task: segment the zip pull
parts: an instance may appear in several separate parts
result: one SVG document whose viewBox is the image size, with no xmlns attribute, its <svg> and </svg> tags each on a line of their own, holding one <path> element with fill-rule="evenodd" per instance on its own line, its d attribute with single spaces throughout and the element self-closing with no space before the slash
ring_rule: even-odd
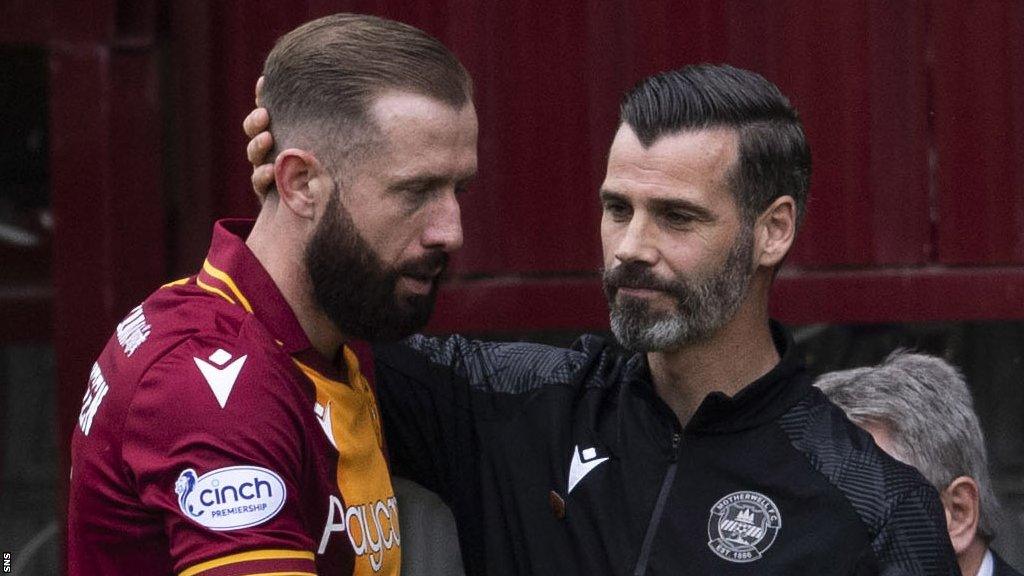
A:
<svg viewBox="0 0 1024 576">
<path fill-rule="evenodd" d="M 678 432 L 673 432 L 671 437 L 671 441 L 672 461 L 674 462 L 678 460 L 680 449 L 681 442 L 682 438 L 682 433 Z"/>
</svg>

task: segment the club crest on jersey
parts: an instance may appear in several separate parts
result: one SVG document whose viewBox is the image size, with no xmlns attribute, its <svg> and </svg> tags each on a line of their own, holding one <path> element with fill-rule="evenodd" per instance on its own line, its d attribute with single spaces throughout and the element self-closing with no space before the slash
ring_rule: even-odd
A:
<svg viewBox="0 0 1024 576">
<path fill-rule="evenodd" d="M 761 493 L 750 491 L 737 491 L 722 498 L 712 506 L 708 525 L 709 547 L 719 557 L 730 562 L 745 563 L 759 560 L 774 541 L 781 527 L 781 516 L 778 508 L 772 500 Z"/>
<path fill-rule="evenodd" d="M 185 516 L 203 526 L 216 531 L 229 531 L 258 525 L 275 516 L 283 506 L 286 498 L 286 489 L 283 480 L 271 470 L 255 466 L 233 466 L 214 470 L 200 476 L 191 468 L 182 471 L 174 484 L 180 510 Z"/>
</svg>

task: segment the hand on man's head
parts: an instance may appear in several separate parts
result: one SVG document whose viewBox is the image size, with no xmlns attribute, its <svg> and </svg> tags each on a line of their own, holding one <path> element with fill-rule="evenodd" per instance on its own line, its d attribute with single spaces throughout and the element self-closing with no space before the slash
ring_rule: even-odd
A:
<svg viewBox="0 0 1024 576">
<path fill-rule="evenodd" d="M 270 119 L 267 110 L 261 106 L 260 95 L 265 77 L 261 76 L 256 83 L 255 94 L 255 102 L 256 108 L 247 115 L 243 122 L 243 130 L 250 140 L 246 148 L 246 156 L 254 168 L 251 178 L 253 189 L 259 199 L 263 200 L 274 183 L 274 169 L 272 159 L 266 158 L 273 146 L 273 137 L 269 131 Z"/>
</svg>

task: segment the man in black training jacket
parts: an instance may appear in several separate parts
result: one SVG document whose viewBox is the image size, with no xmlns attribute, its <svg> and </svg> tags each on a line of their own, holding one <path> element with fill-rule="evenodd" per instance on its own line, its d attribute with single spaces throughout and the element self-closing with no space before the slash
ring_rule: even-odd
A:
<svg viewBox="0 0 1024 576">
<path fill-rule="evenodd" d="M 772 278 L 791 246 L 805 208 L 811 159 L 797 114 L 777 88 L 756 74 L 728 67 L 697 66 L 646 79 L 625 97 L 601 192 L 604 280 L 613 331 L 623 347 L 640 353 L 617 365 L 598 339 L 584 336 L 574 350 L 415 337 L 404 345 L 377 349 L 377 379 L 394 472 L 424 482 L 454 505 L 468 570 L 499 574 L 957 574 L 937 494 L 919 474 L 885 455 L 812 386 L 785 330 L 768 319 L 767 304 Z"/>
<path fill-rule="evenodd" d="M 625 96 L 601 191 L 604 281 L 614 335 L 634 355 L 622 359 L 597 337 L 583 336 L 571 351 L 531 344 L 500 344 L 416 336 L 400 344 L 375 347 L 376 381 L 394 474 L 411 478 L 440 494 L 454 509 L 467 573 L 496 575 L 757 574 L 958 575 L 937 493 L 916 471 L 886 455 L 812 385 L 785 329 L 768 319 L 768 297 L 773 278 L 791 246 L 803 216 L 811 168 L 810 153 L 796 112 L 776 87 L 757 74 L 727 66 L 692 66 L 647 78 Z"/>
</svg>

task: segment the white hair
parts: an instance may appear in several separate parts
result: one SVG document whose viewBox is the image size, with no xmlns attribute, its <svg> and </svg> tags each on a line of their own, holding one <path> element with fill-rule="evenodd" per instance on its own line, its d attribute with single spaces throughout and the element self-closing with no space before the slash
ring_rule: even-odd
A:
<svg viewBox="0 0 1024 576">
<path fill-rule="evenodd" d="M 973 407 L 973 402 L 963 377 L 957 369 L 940 358 L 896 350 L 881 365 L 827 373 L 819 377 L 815 383 L 855 424 L 878 423 L 889 428 L 894 445 L 895 458 L 918 469 L 940 493 L 958 476 L 969 476 L 978 483 L 980 495 L 979 535 L 990 541 L 995 535 L 996 516 L 1000 514 L 998 502 L 992 490 L 983 434 Z"/>
</svg>

